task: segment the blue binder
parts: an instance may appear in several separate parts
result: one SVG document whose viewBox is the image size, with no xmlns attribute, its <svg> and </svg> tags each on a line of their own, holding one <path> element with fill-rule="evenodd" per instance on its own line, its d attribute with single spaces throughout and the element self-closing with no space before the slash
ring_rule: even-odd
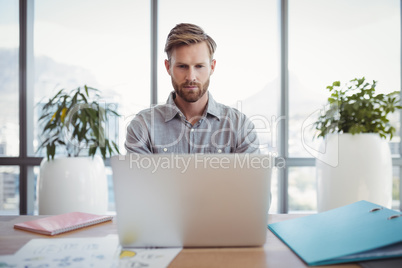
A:
<svg viewBox="0 0 402 268">
<path fill-rule="evenodd" d="M 360 201 L 355 203 L 320 213 L 275 223 L 269 224 L 268 228 L 308 264 L 312 266 L 388 258 L 397 257 L 402 257 L 402 213 L 382 207 L 378 205 L 365 201 Z"/>
</svg>

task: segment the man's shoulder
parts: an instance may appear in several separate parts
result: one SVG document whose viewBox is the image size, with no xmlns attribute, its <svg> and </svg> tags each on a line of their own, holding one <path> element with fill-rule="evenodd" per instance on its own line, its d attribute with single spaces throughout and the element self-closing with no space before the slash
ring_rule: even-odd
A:
<svg viewBox="0 0 402 268">
<path fill-rule="evenodd" d="M 218 116 L 219 117 L 224 116 L 240 118 L 246 118 L 246 115 L 241 111 L 234 107 L 229 106 L 221 103 L 215 102 L 213 111 L 214 115 Z"/>
<path fill-rule="evenodd" d="M 176 106 L 167 103 L 165 104 L 160 104 L 141 110 L 137 113 L 136 112 L 136 117 L 140 117 L 146 119 L 144 120 L 151 119 L 155 119 L 155 116 L 159 117 L 164 118 L 172 116 L 177 113 L 177 109 Z"/>
</svg>

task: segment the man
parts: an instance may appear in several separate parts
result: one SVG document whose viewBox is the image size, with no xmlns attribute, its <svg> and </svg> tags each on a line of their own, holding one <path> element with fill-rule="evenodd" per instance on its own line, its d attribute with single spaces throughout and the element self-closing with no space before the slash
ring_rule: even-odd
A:
<svg viewBox="0 0 402 268">
<path fill-rule="evenodd" d="M 169 33 L 165 47 L 167 58 L 165 65 L 167 71 L 170 76 L 174 90 L 164 105 L 160 105 L 139 112 L 129 125 L 127 129 L 127 135 L 125 145 L 127 152 L 144 154 L 157 153 L 259 153 L 258 140 L 252 122 L 248 120 L 244 114 L 233 108 L 215 102 L 208 90 L 211 76 L 215 70 L 216 62 L 213 58 L 216 47 L 215 41 L 199 27 L 192 24 L 178 24 Z"/>
</svg>

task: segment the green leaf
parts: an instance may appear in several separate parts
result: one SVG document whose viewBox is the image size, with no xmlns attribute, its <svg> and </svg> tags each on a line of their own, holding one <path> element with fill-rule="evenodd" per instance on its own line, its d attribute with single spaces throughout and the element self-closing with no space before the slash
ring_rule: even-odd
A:
<svg viewBox="0 0 402 268">
<path fill-rule="evenodd" d="M 336 108 L 331 108 L 323 114 L 319 115 L 314 125 L 318 132 L 317 137 L 324 137 L 328 134 L 333 132 L 358 134 L 359 133 L 378 133 L 381 137 L 388 136 L 392 139 L 395 128 L 389 126 L 389 122 L 388 115 L 398 110 L 402 109 L 400 102 L 401 95 L 399 91 L 395 91 L 387 94 L 375 94 L 375 88 L 378 82 L 373 79 L 372 83 L 366 82 L 365 77 L 352 79 L 342 87 L 339 81 L 332 82 L 332 86 L 327 87 L 331 93 L 328 102 L 331 106 L 336 104 Z M 334 90 L 335 87 L 340 89 Z"/>
<path fill-rule="evenodd" d="M 96 154 L 100 146 L 104 146 L 104 151 L 99 151 L 104 158 L 107 152 L 111 154 L 118 151 L 117 146 L 110 146 L 110 141 L 106 139 L 103 126 L 107 123 L 108 116 L 120 116 L 116 109 L 112 109 L 110 105 L 105 106 L 107 109 L 100 107 L 99 102 L 100 97 L 99 90 L 88 86 L 84 84 L 83 88 L 78 87 L 67 93 L 65 89 L 61 89 L 42 106 L 42 113 L 39 117 L 39 124 L 42 128 L 41 133 L 42 140 L 38 149 L 38 151 L 45 148 L 48 159 L 54 159 L 57 147 L 64 147 L 67 152 L 68 156 L 78 156 L 82 149 L 71 143 L 72 141 L 85 144 L 88 151 L 88 155 L 92 155 Z M 93 108 L 78 109 L 83 105 L 87 105 L 90 103 Z M 66 111 L 65 116 L 61 114 L 64 109 Z"/>
</svg>

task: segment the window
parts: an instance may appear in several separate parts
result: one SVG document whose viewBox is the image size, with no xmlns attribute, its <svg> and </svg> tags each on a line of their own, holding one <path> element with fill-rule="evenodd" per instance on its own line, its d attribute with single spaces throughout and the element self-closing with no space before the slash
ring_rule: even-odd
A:
<svg viewBox="0 0 402 268">
<path fill-rule="evenodd" d="M 18 59 L 19 38 L 18 17 L 18 0 L 12 1 L 0 0 L 0 94 L 0 157 L 15 157 L 19 155 L 19 111 L 18 106 L 19 102 L 18 87 Z M 19 171 L 18 167 L 12 166 L 0 166 L 0 212 L 3 214 L 18 214 L 19 208 L 19 191 L 18 187 L 19 177 Z"/>
<path fill-rule="evenodd" d="M 1 214 L 7 214 L 18 215 L 19 211 L 19 171 L 18 167 L 12 166 L 0 166 L 0 210 Z"/>
<path fill-rule="evenodd" d="M 19 156 L 19 119 L 18 121 L 19 113 L 18 106 L 19 102 L 18 87 L 18 61 L 19 35 L 18 12 L 18 1 L 0 0 L 0 72 L 0 92 L 1 96 L 0 101 L 0 156 Z"/>
<path fill-rule="evenodd" d="M 365 77 L 369 81 L 378 80 L 377 89 L 378 93 L 389 93 L 400 89 L 400 9 L 398 0 L 379 1 L 375 0 L 364 1 L 336 0 L 329 1 L 309 0 L 298 1 L 290 0 L 289 5 L 289 78 L 290 117 L 289 152 L 290 156 L 297 157 L 311 157 L 303 146 L 301 134 L 304 120 L 323 107 L 329 94 L 325 86 L 332 85 L 333 80 L 345 83 L 355 78 Z M 394 123 L 398 122 L 400 118 L 394 118 Z M 395 140 L 399 142 L 399 132 Z"/>
<path fill-rule="evenodd" d="M 99 89 L 106 102 L 118 105 L 118 109 L 121 116 L 117 133 L 120 147 L 124 153 L 125 128 L 135 114 L 141 109 L 149 107 L 150 85 L 150 38 L 149 25 L 150 18 L 149 1 L 144 0 L 140 1 L 123 0 L 115 1 L 100 1 L 96 0 L 80 1 L 65 0 L 56 2 L 49 0 L 35 0 L 34 40 L 35 70 L 35 104 L 43 102 L 62 88 L 71 89 L 81 86 L 86 85 Z M 36 150 L 40 144 L 37 134 L 33 143 Z M 36 117 L 40 114 L 40 104 L 35 112 Z"/>
<path fill-rule="evenodd" d="M 158 78 L 158 103 L 164 103 L 172 89 L 170 78 L 165 69 L 164 62 L 167 54 L 163 52 L 168 33 L 175 25 L 184 22 L 190 22 L 198 25 L 203 28 L 205 32 L 213 38 L 217 44 L 217 49 L 214 57 L 217 63 L 209 88 L 210 94 L 219 102 L 236 108 L 245 113 L 256 125 L 263 153 L 276 153 L 278 148 L 274 138 L 276 134 L 277 120 L 276 116 L 279 109 L 279 71 L 278 24 L 277 1 L 261 1 L 257 0 L 245 1 L 230 1 L 230 9 L 227 2 L 210 0 L 202 1 L 172 0 L 171 1 L 160 1 L 159 9 Z M 277 200 L 277 192 L 273 191 L 272 199 Z M 273 211 L 277 208 L 271 206 Z"/>
<path fill-rule="evenodd" d="M 314 131 L 310 125 L 303 125 L 310 117 L 316 115 L 319 110 L 323 109 L 329 94 L 326 86 L 331 85 L 335 81 L 347 82 L 355 78 L 365 77 L 368 81 L 377 80 L 377 93 L 388 93 L 400 90 L 401 86 L 400 17 L 400 1 L 396 0 L 379 1 L 339 0 L 324 1 L 314 0 L 289 0 L 289 157 L 312 157 L 304 147 L 319 148 L 320 139 L 313 141 Z M 299 185 L 304 183 L 303 169 L 291 169 L 289 187 L 290 209 L 296 209 L 305 206 L 303 200 L 297 201 L 301 195 Z M 399 156 L 399 113 L 394 113 L 392 119 L 393 125 L 398 127 L 398 131 L 390 144 L 392 153 Z M 314 202 L 310 202 L 309 210 L 314 210 Z M 312 177 L 315 172 L 309 172 Z"/>
</svg>

